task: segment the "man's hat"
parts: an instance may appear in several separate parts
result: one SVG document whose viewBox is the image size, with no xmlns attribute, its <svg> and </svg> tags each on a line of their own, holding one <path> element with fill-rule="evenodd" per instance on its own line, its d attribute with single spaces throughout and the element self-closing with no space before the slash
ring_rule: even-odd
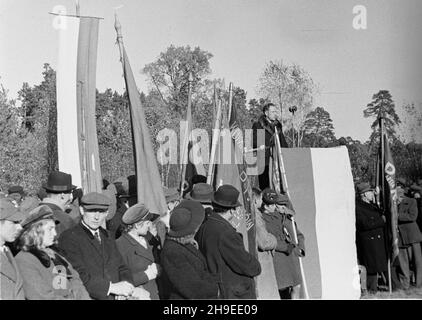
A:
<svg viewBox="0 0 422 320">
<path fill-rule="evenodd" d="M 270 188 L 267 188 L 263 190 L 262 195 L 262 200 L 265 205 L 269 205 L 276 204 L 278 200 L 278 195 L 276 191 Z"/>
<path fill-rule="evenodd" d="M 28 215 L 21 223 L 21 224 L 23 228 L 27 228 L 33 224 L 44 219 L 53 219 L 57 225 L 59 222 L 54 217 L 52 209 L 47 205 L 41 205 L 30 211 Z"/>
<path fill-rule="evenodd" d="M 81 206 L 86 210 L 93 210 L 104 211 L 108 210 L 108 209 L 111 204 L 111 200 L 105 195 L 100 193 L 94 192 L 90 192 L 82 197 L 80 203 Z"/>
<path fill-rule="evenodd" d="M 360 194 L 364 193 L 368 191 L 373 191 L 373 189 L 370 185 L 370 184 L 366 182 L 362 182 L 357 184 L 356 189 L 357 193 Z"/>
<path fill-rule="evenodd" d="M 74 188 L 75 190 L 76 186 L 72 185 L 72 176 L 69 174 L 59 171 L 54 171 L 49 174 L 48 178 L 47 183 L 43 184 L 43 188 L 48 192 L 55 193 L 70 193 Z"/>
<path fill-rule="evenodd" d="M 211 204 L 211 199 L 213 195 L 214 190 L 213 190 L 212 186 L 206 183 L 198 183 L 193 186 L 193 187 L 192 191 L 188 194 L 187 194 L 185 198 L 191 200 L 198 201 L 203 204 Z"/>
<path fill-rule="evenodd" d="M 214 193 L 211 199 L 212 203 L 225 208 L 234 208 L 242 205 L 238 202 L 239 192 L 234 186 L 226 184 L 228 185 L 223 185 L 218 188 Z"/>
<path fill-rule="evenodd" d="M 36 197 L 32 197 L 26 197 L 19 206 L 22 213 L 27 214 L 37 207 L 39 206 L 40 202 Z"/>
<path fill-rule="evenodd" d="M 167 203 L 182 199 L 181 198 L 180 193 L 177 189 L 178 188 L 166 188 L 165 190 L 164 188 L 164 193 L 166 201 L 166 203 Z"/>
<path fill-rule="evenodd" d="M 14 185 L 16 186 L 12 186 L 8 189 L 8 193 L 9 195 L 14 193 L 18 193 L 22 195 L 23 196 L 27 195 L 26 194 L 24 191 L 23 187 L 22 186 Z"/>
<path fill-rule="evenodd" d="M 12 202 L 8 199 L 7 198 L 3 198 L 1 199 L 0 200 L 0 220 L 7 220 L 15 222 L 19 222 L 23 220 L 25 217 L 19 209 L 14 206 Z"/>
<path fill-rule="evenodd" d="M 203 207 L 199 202 L 191 200 L 182 200 L 180 204 L 173 209 L 170 218 L 170 223 L 169 221 L 170 229 L 167 234 L 172 237 L 181 237 L 189 235 L 194 234 L 197 229 L 202 223 L 205 217 L 205 211 Z"/>
<path fill-rule="evenodd" d="M 123 223 L 127 225 L 131 225 L 136 223 L 140 221 L 148 221 L 146 220 L 152 221 L 156 220 L 161 215 L 150 212 L 148 208 L 143 204 L 139 203 L 134 205 L 127 209 L 122 218 Z"/>
</svg>

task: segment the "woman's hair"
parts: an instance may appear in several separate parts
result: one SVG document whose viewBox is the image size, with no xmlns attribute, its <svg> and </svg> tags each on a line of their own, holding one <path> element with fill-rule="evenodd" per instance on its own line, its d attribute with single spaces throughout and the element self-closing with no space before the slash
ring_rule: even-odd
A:
<svg viewBox="0 0 422 320">
<path fill-rule="evenodd" d="M 43 243 L 43 239 L 44 233 L 43 227 L 52 219 L 44 219 L 30 225 L 28 228 L 23 231 L 19 238 L 18 245 L 19 248 L 24 251 L 29 251 L 35 248 L 40 250 Z"/>
</svg>

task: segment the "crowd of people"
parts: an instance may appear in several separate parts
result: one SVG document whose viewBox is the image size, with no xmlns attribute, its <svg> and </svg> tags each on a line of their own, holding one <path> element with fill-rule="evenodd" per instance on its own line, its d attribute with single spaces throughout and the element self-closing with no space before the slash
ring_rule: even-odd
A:
<svg viewBox="0 0 422 320">
<path fill-rule="evenodd" d="M 110 183 L 104 180 L 102 193 L 92 192 L 85 194 L 73 185 L 71 175 L 58 171 L 49 173 L 47 181 L 36 195 L 27 195 L 22 186 L 12 186 L 0 196 L 0 247 L 1 299 L 77 299 L 142 299 L 257 299 L 256 282 L 263 286 L 260 298 L 283 299 L 298 299 L 301 280 L 298 258 L 305 255 L 304 238 L 298 229 L 293 232 L 291 203 L 287 197 L 269 188 L 262 190 L 253 188 L 253 198 L 256 209 L 256 222 L 258 255 L 247 251 L 241 234 L 237 232 L 233 220 L 242 206 L 239 200 L 239 191 L 232 185 L 222 185 L 216 190 L 205 182 L 205 176 L 195 175 L 191 181 L 192 187 L 182 196 L 177 188 L 164 188 L 168 211 L 163 215 L 153 212 L 144 204 L 137 201 L 136 185 L 133 181 L 133 176 Z M 267 276 L 269 270 L 273 270 L 273 279 Z M 254 277 L 260 277 L 261 281 L 255 282 Z"/>
<path fill-rule="evenodd" d="M 356 240 L 358 259 L 361 275 L 361 285 L 363 293 L 375 293 L 380 290 L 385 290 L 389 286 L 388 279 L 389 270 L 391 274 L 391 284 L 392 290 L 406 290 L 411 287 L 422 288 L 422 254 L 421 250 L 422 232 L 422 210 L 421 206 L 422 180 L 410 181 L 400 178 L 397 182 L 396 194 L 397 204 L 397 243 L 398 252 L 394 254 L 392 240 L 394 238 L 391 232 L 389 212 L 384 212 L 381 205 L 382 201 L 374 188 L 367 182 L 358 183 L 356 187 Z"/>
</svg>

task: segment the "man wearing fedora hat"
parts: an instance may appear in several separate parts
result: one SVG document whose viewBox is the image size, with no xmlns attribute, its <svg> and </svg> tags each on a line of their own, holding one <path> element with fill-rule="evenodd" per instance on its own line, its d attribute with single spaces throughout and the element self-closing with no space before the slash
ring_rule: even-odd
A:
<svg viewBox="0 0 422 320">
<path fill-rule="evenodd" d="M 161 260 L 166 282 L 168 282 L 166 286 L 169 291 L 168 296 L 169 299 L 214 299 L 218 298 L 218 278 L 209 272 L 205 258 L 198 249 L 198 245 L 194 238 L 205 217 L 205 213 L 203 208 L 199 202 L 190 200 L 182 200 L 180 204 L 173 209 L 170 218 L 170 229 L 167 235 L 161 254 Z"/>
<path fill-rule="evenodd" d="M 214 191 L 212 186 L 206 183 L 201 182 L 196 184 L 192 187 L 192 191 L 185 196 L 186 199 L 197 201 L 201 203 L 205 210 L 205 214 L 206 218 L 211 214 L 212 210 L 212 203 L 211 201 Z"/>
<path fill-rule="evenodd" d="M 157 242 L 149 241 L 150 230 L 154 231 L 153 223 L 160 215 L 152 213 L 144 204 L 136 204 L 128 209 L 123 215 L 122 220 L 125 225 L 125 229 L 122 235 L 116 242 L 118 249 L 122 256 L 124 261 L 131 271 L 133 276 L 134 286 L 141 286 L 150 293 L 151 300 L 159 300 L 158 289 L 156 281 L 159 271 L 159 267 L 154 254 L 157 249 Z"/>
<path fill-rule="evenodd" d="M 59 239 L 59 246 L 65 256 L 77 270 L 88 292 L 93 299 L 105 300 L 125 298 L 131 298 L 148 299 L 149 295 L 143 288 L 134 288 L 132 273 L 126 264 L 117 248 L 115 239 L 102 227 L 108 213 L 108 209 L 111 202 L 108 197 L 103 194 L 92 192 L 85 195 L 81 198 L 80 208 L 82 217 L 80 223 L 70 229 L 63 232 Z"/>
<path fill-rule="evenodd" d="M 15 259 L 9 249 L 5 244 L 14 242 L 22 229 L 22 227 L 19 223 L 24 219 L 24 215 L 7 199 L 0 199 L 0 300 L 23 300 L 25 299 L 23 287 L 23 279 Z"/>
<path fill-rule="evenodd" d="M 222 298 L 227 299 L 256 299 L 253 277 L 259 275 L 261 271 L 261 267 L 258 260 L 253 255 L 246 251 L 244 245 L 242 237 L 230 223 L 238 207 L 242 205 L 238 202 L 239 192 L 236 188 L 230 185 L 221 185 L 212 197 L 213 211 L 198 231 L 197 238 L 200 250 L 206 258 L 210 272 L 218 275 L 221 285 L 220 290 Z"/>
<path fill-rule="evenodd" d="M 77 187 L 72 184 L 72 179 L 71 175 L 60 171 L 54 171 L 49 174 L 47 182 L 43 184 L 43 188 L 44 188 L 46 192 L 46 196 L 39 205 L 47 205 L 53 211 L 54 219 L 60 222 L 57 227 L 57 233 L 59 237 L 62 232 L 69 229 L 75 225 L 75 223 L 71 217 L 65 212 L 66 206 L 70 204 L 72 200 L 72 191 Z"/>
<path fill-rule="evenodd" d="M 385 272 L 387 269 L 387 255 L 384 238 L 385 218 L 382 214 L 382 212 L 375 204 L 374 192 L 368 182 L 363 182 L 356 185 L 356 194 L 357 194 L 355 210 L 356 210 L 356 245 L 359 265 L 364 266 L 367 274 L 366 279 L 366 286 L 368 287 L 363 286 L 362 291 L 376 292 L 378 285 L 378 274 Z M 365 284 L 365 279 L 361 282 Z"/>
</svg>

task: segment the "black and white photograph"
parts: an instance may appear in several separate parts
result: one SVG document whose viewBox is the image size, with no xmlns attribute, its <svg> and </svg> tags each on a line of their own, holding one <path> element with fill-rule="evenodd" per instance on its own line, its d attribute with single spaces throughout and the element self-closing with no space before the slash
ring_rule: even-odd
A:
<svg viewBox="0 0 422 320">
<path fill-rule="evenodd" d="M 271 307 L 284 306 L 282 300 L 422 300 L 422 0 L 0 0 L 0 300 L 150 300 L 160 318 L 243 317 L 254 318 L 268 313 L 260 303 L 271 300 Z"/>
</svg>

